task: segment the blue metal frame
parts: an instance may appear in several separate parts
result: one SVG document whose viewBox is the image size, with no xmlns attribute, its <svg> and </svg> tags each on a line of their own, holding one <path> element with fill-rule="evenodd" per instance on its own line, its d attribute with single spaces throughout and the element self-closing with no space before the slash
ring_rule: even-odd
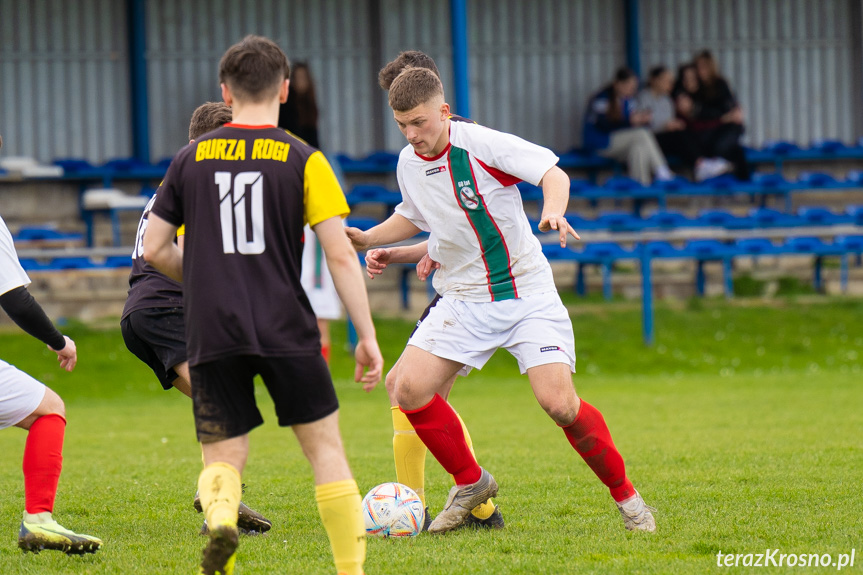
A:
<svg viewBox="0 0 863 575">
<path fill-rule="evenodd" d="M 641 77 L 640 45 L 639 24 L 639 0 L 624 0 L 625 26 L 625 36 L 626 56 L 627 66 L 634 71 L 637 76 Z"/>
<path fill-rule="evenodd" d="M 129 56 L 131 87 L 131 109 L 133 154 L 134 158 L 144 163 L 150 163 L 149 119 L 146 52 L 146 0 L 127 0 L 127 15 L 129 34 Z"/>
<path fill-rule="evenodd" d="M 450 0 L 453 71 L 455 95 L 455 114 L 466 117 L 471 117 L 470 106 L 469 64 L 469 52 L 467 14 L 467 0 Z"/>
</svg>

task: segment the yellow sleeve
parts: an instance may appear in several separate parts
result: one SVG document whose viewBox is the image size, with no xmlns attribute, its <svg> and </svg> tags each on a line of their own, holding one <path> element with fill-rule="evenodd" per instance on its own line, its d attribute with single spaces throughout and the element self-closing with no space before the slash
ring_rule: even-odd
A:
<svg viewBox="0 0 863 575">
<path fill-rule="evenodd" d="M 325 220 L 337 216 L 346 217 L 350 212 L 346 199 L 338 181 L 331 167 L 321 151 L 316 151 L 308 159 L 305 165 L 304 176 L 304 190 L 305 222 L 312 226 Z"/>
<path fill-rule="evenodd" d="M 184 236 L 185 234 L 185 223 L 178 228 L 176 235 L 177 237 Z"/>
</svg>

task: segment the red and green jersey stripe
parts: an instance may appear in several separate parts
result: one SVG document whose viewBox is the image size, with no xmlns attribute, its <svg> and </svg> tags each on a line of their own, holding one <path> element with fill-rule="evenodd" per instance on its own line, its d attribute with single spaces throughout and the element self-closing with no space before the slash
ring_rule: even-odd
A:
<svg viewBox="0 0 863 575">
<path fill-rule="evenodd" d="M 478 189 L 467 151 L 451 145 L 448 155 L 449 168 L 456 200 L 466 215 L 477 237 L 486 270 L 489 290 L 493 301 L 518 298 L 518 294 L 512 272 L 508 248 L 500 230 L 487 208 L 485 201 Z"/>
</svg>

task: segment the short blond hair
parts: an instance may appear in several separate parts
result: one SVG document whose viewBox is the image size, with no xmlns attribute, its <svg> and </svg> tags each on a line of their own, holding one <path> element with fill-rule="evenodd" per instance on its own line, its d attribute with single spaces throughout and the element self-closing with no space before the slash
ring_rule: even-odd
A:
<svg viewBox="0 0 863 575">
<path fill-rule="evenodd" d="M 395 112 L 406 112 L 430 101 L 436 97 L 443 97 L 444 93 L 442 84 L 438 76 L 427 68 L 406 67 L 393 81 L 389 91 L 389 105 Z"/>
</svg>

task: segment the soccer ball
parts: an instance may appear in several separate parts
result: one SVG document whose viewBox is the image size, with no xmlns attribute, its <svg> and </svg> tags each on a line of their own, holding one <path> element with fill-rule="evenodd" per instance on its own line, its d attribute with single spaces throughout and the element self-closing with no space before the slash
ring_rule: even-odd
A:
<svg viewBox="0 0 863 575">
<path fill-rule="evenodd" d="M 418 495 L 411 489 L 405 485 L 394 482 L 377 485 L 364 497 L 362 504 L 364 523 L 367 534 L 379 537 L 406 537 L 418 535 L 422 529 L 425 517 L 424 506 Z"/>
</svg>

